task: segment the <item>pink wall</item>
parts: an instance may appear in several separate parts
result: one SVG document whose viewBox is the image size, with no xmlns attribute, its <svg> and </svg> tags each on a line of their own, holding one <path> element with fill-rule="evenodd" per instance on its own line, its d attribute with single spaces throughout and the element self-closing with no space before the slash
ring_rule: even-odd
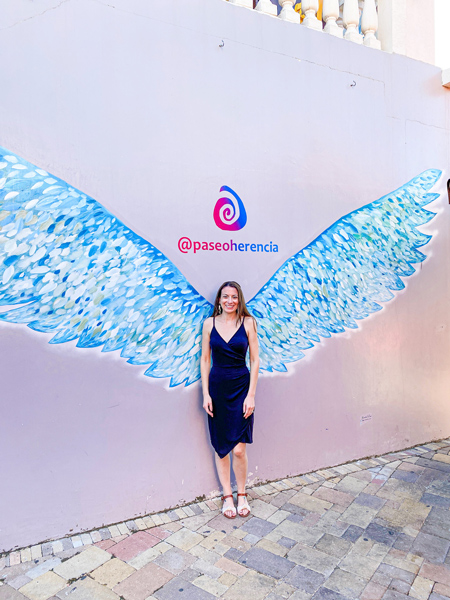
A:
<svg viewBox="0 0 450 600">
<path fill-rule="evenodd" d="M 443 195 L 430 207 L 439 214 L 421 230 L 434 236 L 424 250 L 428 258 L 393 301 L 361 323 L 359 329 L 334 336 L 313 349 L 286 374 L 263 375 L 258 386 L 255 443 L 249 449 L 251 480 L 274 479 L 450 435 L 449 373 L 449 216 L 445 188 L 449 165 L 450 94 L 440 86 L 440 71 L 432 66 L 358 46 L 214 0 L 172 4 L 170 10 L 154 0 L 116 0 L 115 7 L 80 0 L 67 2 L 30 19 L 9 14 L 10 27 L 0 31 L 1 77 L 4 84 L 0 98 L 0 144 L 91 195 L 171 259 L 199 292 L 210 300 L 223 279 L 238 279 L 249 300 L 285 261 L 343 215 L 392 191 L 429 167 L 444 171 L 436 190 Z M 151 379 L 116 355 L 75 348 L 75 344 L 48 345 L 49 335 L 36 333 L 21 325 L 0 324 L 1 391 L 0 450 L 3 457 L 0 499 L 0 551 L 123 520 L 185 502 L 218 489 L 198 385 L 169 389 L 167 381 Z M 231 185 L 244 201 L 249 221 L 240 234 L 243 241 L 271 240 L 279 244 L 278 255 L 180 254 L 176 244 L 180 236 L 221 241 L 230 237 L 216 228 L 211 214 L 221 185 Z M 361 416 L 371 414 L 371 420 L 361 423 Z"/>
</svg>

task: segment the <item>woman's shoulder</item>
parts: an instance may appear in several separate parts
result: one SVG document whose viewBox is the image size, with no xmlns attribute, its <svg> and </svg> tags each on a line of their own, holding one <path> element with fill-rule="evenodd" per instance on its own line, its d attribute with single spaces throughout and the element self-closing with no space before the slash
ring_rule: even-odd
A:
<svg viewBox="0 0 450 600">
<path fill-rule="evenodd" d="M 244 316 L 244 326 L 247 331 L 251 328 L 256 330 L 257 323 L 255 318 L 254 317 L 250 315 L 251 316 Z"/>
<path fill-rule="evenodd" d="M 210 317 L 206 318 L 203 324 L 203 329 L 207 330 L 211 330 L 213 325 L 213 317 Z"/>
</svg>

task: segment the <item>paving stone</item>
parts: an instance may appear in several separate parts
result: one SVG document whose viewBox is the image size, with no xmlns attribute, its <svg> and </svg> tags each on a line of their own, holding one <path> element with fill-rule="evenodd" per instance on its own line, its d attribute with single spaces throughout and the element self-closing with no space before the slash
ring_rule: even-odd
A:
<svg viewBox="0 0 450 600">
<path fill-rule="evenodd" d="M 325 576 L 324 575 L 313 570 L 297 564 L 289 573 L 285 578 L 285 581 L 291 585 L 302 590 L 307 593 L 312 594 L 322 585 L 325 580 Z"/>
<path fill-rule="evenodd" d="M 273 530 L 273 533 L 282 537 L 286 537 L 311 546 L 315 545 L 324 533 L 319 529 L 314 529 L 305 527 L 298 523 L 287 520 L 285 520 Z"/>
<path fill-rule="evenodd" d="M 209 513 L 196 515 L 186 518 L 180 521 L 181 526 L 186 528 L 192 531 L 196 531 L 202 527 L 208 524 L 214 517 L 216 513 L 210 512 Z M 164 537 L 160 539 L 165 539 Z"/>
<path fill-rule="evenodd" d="M 443 563 L 450 547 L 450 541 L 446 539 L 425 533 L 421 532 L 417 535 L 411 550 L 416 554 L 423 557 L 428 561 L 434 563 Z"/>
<path fill-rule="evenodd" d="M 271 504 L 269 504 L 258 499 L 256 499 L 251 502 L 251 509 L 252 513 L 255 517 L 259 517 L 261 519 L 267 519 L 273 515 L 277 511 L 277 507 Z"/>
<path fill-rule="evenodd" d="M 419 474 L 412 471 L 398 470 L 396 470 L 391 476 L 392 478 L 397 479 L 404 481 L 410 482 L 411 483 L 415 483 L 419 477 Z"/>
<path fill-rule="evenodd" d="M 267 520 L 267 521 L 276 525 L 280 524 L 283 521 L 288 517 L 290 513 L 287 511 L 283 510 L 279 509 L 281 510 L 278 510 L 270 516 Z"/>
<path fill-rule="evenodd" d="M 410 600 L 410 598 L 406 595 L 395 591 L 390 589 L 388 589 L 385 593 L 383 597 L 383 600 Z"/>
<path fill-rule="evenodd" d="M 441 508 L 433 507 L 428 515 L 422 528 L 422 532 L 427 534 L 434 535 L 450 540 L 450 511 Z"/>
<path fill-rule="evenodd" d="M 224 555 L 224 557 L 228 558 L 230 560 L 234 561 L 238 561 L 244 552 L 235 548 L 230 548 Z"/>
<path fill-rule="evenodd" d="M 315 546 L 315 548 L 332 556 L 339 558 L 343 558 L 348 552 L 352 546 L 351 542 L 333 535 L 327 533 L 323 535 L 323 536 Z"/>
<path fill-rule="evenodd" d="M 436 583 L 433 588 L 433 591 L 437 594 L 441 595 L 447 598 L 450 598 L 450 587 L 447 586 L 439 583 Z M 433 584 L 433 582 L 430 583 Z M 416 580 L 418 579 L 417 577 Z"/>
<path fill-rule="evenodd" d="M 428 493 L 424 493 L 421 499 L 421 502 L 427 505 L 432 506 L 439 507 L 445 509 L 450 509 L 450 498 L 440 496 L 433 494 Z"/>
<path fill-rule="evenodd" d="M 303 515 L 294 514 L 290 514 L 287 518 L 287 520 L 298 523 L 300 523 L 306 519 L 308 517 L 301 516 Z M 305 523 L 304 524 L 305 526 Z"/>
<path fill-rule="evenodd" d="M 58 593 L 57 596 L 60 600 L 66 600 L 68 597 L 71 600 L 119 600 L 119 596 L 115 594 L 112 590 L 87 577 L 76 582 L 72 585 Z"/>
<path fill-rule="evenodd" d="M 353 495 L 334 489 L 327 488 L 322 486 L 314 492 L 313 496 L 326 501 L 343 506 L 344 507 L 348 507 L 355 499 Z"/>
<path fill-rule="evenodd" d="M 195 570 L 191 568 L 188 568 L 182 572 L 179 576 L 180 577 L 184 580 L 190 582 L 192 582 L 200 576 L 201 574 L 200 572 Z"/>
<path fill-rule="evenodd" d="M 31 581 L 21 588 L 19 589 L 20 593 L 31 600 L 47 600 L 49 597 L 54 595 L 61 590 L 66 587 L 66 582 L 64 579 L 53 572 L 49 571 Z"/>
<path fill-rule="evenodd" d="M 436 593 L 432 592 L 429 597 L 430 600 L 447 600 L 447 598 Z"/>
<path fill-rule="evenodd" d="M 261 538 L 271 532 L 277 526 L 257 517 L 253 517 L 245 522 L 241 529 L 253 535 L 257 536 Z"/>
<path fill-rule="evenodd" d="M 339 561 L 336 558 L 322 552 L 301 544 L 297 544 L 288 554 L 288 559 L 304 567 L 309 568 L 325 575 L 326 577 L 329 576 L 336 566 Z"/>
<path fill-rule="evenodd" d="M 240 564 L 237 563 L 225 557 L 221 557 L 215 564 L 215 566 L 224 571 L 237 577 L 242 577 L 246 573 L 248 569 Z"/>
<path fill-rule="evenodd" d="M 279 539 L 277 543 L 289 549 L 291 549 L 297 542 L 294 540 L 290 538 L 286 537 L 283 537 Z"/>
<path fill-rule="evenodd" d="M 307 495 L 302 492 L 298 492 L 298 493 L 291 497 L 289 503 L 304 509 L 310 511 L 316 512 L 320 514 L 324 513 L 327 510 L 332 507 L 332 503 L 328 501 L 323 500 Z"/>
<path fill-rule="evenodd" d="M 347 600 L 347 597 L 332 590 L 330 590 L 322 586 L 312 597 L 313 600 Z"/>
<path fill-rule="evenodd" d="M 27 600 L 27 597 L 22 594 L 13 588 L 7 585 L 4 585 L 0 586 L 0 600 Z"/>
<path fill-rule="evenodd" d="M 31 578 L 27 577 L 27 576 L 22 574 L 8 582 L 8 585 L 17 590 L 25 585 L 31 581 Z"/>
<path fill-rule="evenodd" d="M 199 558 L 193 565 L 193 569 L 200 572 L 202 574 L 208 575 L 210 577 L 216 579 L 223 574 L 223 570 L 215 566 L 211 563 L 203 559 Z"/>
<path fill-rule="evenodd" d="M 417 461 L 416 464 L 422 466 L 427 467 L 431 469 L 435 469 L 446 473 L 450 473 L 450 465 L 420 457 Z"/>
<path fill-rule="evenodd" d="M 35 567 L 26 572 L 26 576 L 30 578 L 30 579 L 34 579 L 40 575 L 42 575 L 48 571 L 50 571 L 59 564 L 61 560 L 58 555 L 44 561 Z"/>
<path fill-rule="evenodd" d="M 183 528 L 170 536 L 166 540 L 166 542 L 181 549 L 186 551 L 190 549 L 199 543 L 203 540 L 203 536 L 195 532 L 193 532 L 185 528 Z"/>
<path fill-rule="evenodd" d="M 286 503 L 282 505 L 281 509 L 292 514 L 296 514 L 304 517 L 308 515 L 310 511 L 290 503 Z"/>
<path fill-rule="evenodd" d="M 389 585 L 389 589 L 407 595 L 410 589 L 410 584 L 404 581 L 397 579 L 393 579 Z"/>
<path fill-rule="evenodd" d="M 353 504 L 347 508 L 339 519 L 345 522 L 362 528 L 366 528 L 371 522 L 379 510 L 365 506 L 356 504 Z"/>
<path fill-rule="evenodd" d="M 149 596 L 172 579 L 173 575 L 166 570 L 152 562 L 145 566 L 114 587 L 114 591 L 118 596 L 122 596 L 127 600 L 145 600 Z"/>
<path fill-rule="evenodd" d="M 225 585 L 214 579 L 212 579 L 206 575 L 202 575 L 192 582 L 196 586 L 211 594 L 216 597 L 223 595 L 229 587 Z"/>
<path fill-rule="evenodd" d="M 407 552 L 411 549 L 415 539 L 415 537 L 410 536 L 404 533 L 399 533 L 399 534 L 393 545 L 393 548 Z"/>
<path fill-rule="evenodd" d="M 222 596 L 227 600 L 241 600 L 245 599 L 252 600 L 262 600 L 274 589 L 275 583 L 274 579 L 253 571 L 248 571 L 244 576 L 237 580 L 237 582 Z M 170 598 L 160 600 L 173 600 Z"/>
<path fill-rule="evenodd" d="M 238 517 L 235 519 L 228 519 L 221 514 L 219 514 L 209 521 L 208 524 L 211 527 L 218 530 L 218 531 L 222 531 L 228 534 L 239 527 L 236 522 L 240 523 L 240 518 Z"/>
<path fill-rule="evenodd" d="M 380 510 L 386 502 L 386 500 L 373 495 L 362 492 L 354 499 L 355 503 L 372 508 Z"/>
<path fill-rule="evenodd" d="M 210 593 L 191 583 L 184 580 L 180 577 L 176 577 L 153 594 L 156 599 L 161 600 L 214 600 L 215 596 Z"/>
<path fill-rule="evenodd" d="M 392 546 L 398 536 L 398 532 L 391 528 L 387 528 L 382 526 L 375 523 L 370 523 L 364 532 L 364 536 L 377 542 L 385 544 L 388 546 Z"/>
<path fill-rule="evenodd" d="M 345 530 L 341 537 L 346 540 L 351 542 L 355 542 L 364 532 L 364 529 L 355 525 L 349 525 Z"/>
<path fill-rule="evenodd" d="M 450 498 L 450 482 L 445 475 L 445 480 L 433 480 L 427 488 L 427 493 L 440 496 L 441 497 Z"/>
<path fill-rule="evenodd" d="M 158 537 L 144 531 L 140 531 L 133 534 L 128 537 L 109 549 L 112 554 L 123 561 L 128 561 L 130 560 L 145 550 L 154 546 L 160 541 Z"/>
<path fill-rule="evenodd" d="M 386 590 L 386 587 L 370 581 L 367 585 L 363 592 L 361 596 L 361 600 L 381 600 Z"/>
<path fill-rule="evenodd" d="M 358 598 L 368 583 L 367 579 L 364 579 L 357 575 L 337 568 L 333 572 L 327 580 L 325 584 L 327 588 L 339 593 L 349 598 L 355 599 Z"/>
<path fill-rule="evenodd" d="M 283 557 L 276 555 L 261 548 L 252 548 L 245 553 L 240 557 L 239 562 L 247 567 L 255 570 L 265 575 L 278 579 L 285 577 L 295 566 L 295 563 Z"/>
<path fill-rule="evenodd" d="M 135 572 L 134 568 L 126 563 L 116 558 L 113 558 L 92 572 L 90 576 L 99 583 L 108 587 L 112 588 L 119 583 Z"/>
<path fill-rule="evenodd" d="M 197 560 L 195 556 L 178 548 L 172 548 L 164 553 L 159 555 L 154 561 L 158 566 L 162 567 L 174 575 L 178 575 L 183 571 L 194 564 Z"/>
<path fill-rule="evenodd" d="M 376 559 L 366 556 L 359 555 L 354 553 L 351 553 L 339 563 L 339 567 L 342 569 L 355 574 L 367 580 L 372 577 L 380 566 L 381 560 Z M 385 585 L 387 586 L 389 582 Z"/>
<path fill-rule="evenodd" d="M 399 579 L 408 583 L 411 584 L 415 578 L 415 574 L 405 570 L 385 563 L 381 563 L 378 569 L 378 572 L 388 576 L 392 579 Z"/>
<path fill-rule="evenodd" d="M 351 494 L 351 495 L 356 496 L 364 490 L 368 485 L 367 481 L 362 480 L 353 476 L 354 475 L 350 475 L 345 477 L 337 484 L 335 489 Z"/>
<path fill-rule="evenodd" d="M 447 566 L 443 565 L 437 565 L 424 562 L 419 572 L 420 576 L 448 586 L 450 587 L 450 570 Z"/>
<path fill-rule="evenodd" d="M 54 567 L 54 572 L 65 579 L 78 579 L 82 574 L 89 573 L 111 559 L 111 554 L 95 546 L 89 546 L 87 549 L 74 556 L 68 560 Z"/>
</svg>

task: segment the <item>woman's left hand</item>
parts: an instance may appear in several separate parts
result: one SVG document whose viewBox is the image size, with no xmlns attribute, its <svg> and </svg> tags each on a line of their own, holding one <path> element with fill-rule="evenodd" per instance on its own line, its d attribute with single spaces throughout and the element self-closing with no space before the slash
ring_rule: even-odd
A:
<svg viewBox="0 0 450 600">
<path fill-rule="evenodd" d="M 255 398 L 253 397 L 247 396 L 244 402 L 243 406 L 244 418 L 246 419 L 252 415 L 254 413 L 255 409 Z"/>
</svg>

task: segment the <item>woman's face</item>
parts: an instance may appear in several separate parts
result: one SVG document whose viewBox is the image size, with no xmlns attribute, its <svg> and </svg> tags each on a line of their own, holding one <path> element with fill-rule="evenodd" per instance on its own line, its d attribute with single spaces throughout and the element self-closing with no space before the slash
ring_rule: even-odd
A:
<svg viewBox="0 0 450 600">
<path fill-rule="evenodd" d="M 232 287 L 227 286 L 222 289 L 220 301 L 220 304 L 224 312 L 230 314 L 235 313 L 238 307 L 239 300 L 238 293 L 236 289 Z"/>
</svg>

